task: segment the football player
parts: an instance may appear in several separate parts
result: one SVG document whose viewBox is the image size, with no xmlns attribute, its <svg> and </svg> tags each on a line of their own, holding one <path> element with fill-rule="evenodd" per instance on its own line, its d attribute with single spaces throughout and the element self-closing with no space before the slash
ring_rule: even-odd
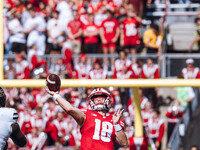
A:
<svg viewBox="0 0 200 150">
<path fill-rule="evenodd" d="M 21 147 L 25 147 L 27 143 L 27 140 L 25 136 L 21 131 L 19 126 L 17 122 L 18 116 L 18 115 L 15 109 L 11 108 L 6 108 L 5 106 L 6 100 L 6 96 L 3 89 L 0 86 L 0 121 L 1 119 L 0 128 L 0 149 L 6 149 L 7 147 L 7 141 L 9 137 L 10 137 L 17 146 Z"/>
<path fill-rule="evenodd" d="M 119 110 L 115 112 L 113 116 L 109 116 L 107 113 L 109 110 L 111 106 L 111 100 L 110 93 L 106 91 L 106 90 L 102 88 L 98 88 L 93 90 L 88 97 L 89 102 L 90 100 L 90 105 L 92 110 L 87 109 L 82 111 L 78 108 L 74 107 L 67 101 L 58 94 L 59 91 L 56 92 L 50 91 L 46 85 L 47 94 L 48 93 L 53 96 L 53 98 L 67 113 L 68 114 L 72 116 L 81 127 L 81 132 L 82 136 L 81 143 L 81 150 L 87 150 L 91 149 L 100 150 L 113 150 L 114 146 L 114 141 L 116 141 L 122 146 L 126 146 L 127 144 L 127 138 L 124 132 L 123 127 L 124 125 L 122 121 L 120 121 L 121 115 L 122 117 L 123 110 Z"/>
</svg>

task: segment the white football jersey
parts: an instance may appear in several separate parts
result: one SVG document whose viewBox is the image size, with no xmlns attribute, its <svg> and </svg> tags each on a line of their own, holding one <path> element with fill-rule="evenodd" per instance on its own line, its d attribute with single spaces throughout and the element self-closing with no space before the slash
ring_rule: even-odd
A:
<svg viewBox="0 0 200 150">
<path fill-rule="evenodd" d="M 12 128 L 11 126 L 12 124 L 17 122 L 18 116 L 18 115 L 15 109 L 11 108 L 7 108 L 3 107 L 4 108 L 0 108 L 0 122 L 1 120 L 0 127 L 0 150 L 2 150 L 4 147 L 6 143 L 6 142 L 10 136 L 10 135 L 12 132 Z"/>
</svg>

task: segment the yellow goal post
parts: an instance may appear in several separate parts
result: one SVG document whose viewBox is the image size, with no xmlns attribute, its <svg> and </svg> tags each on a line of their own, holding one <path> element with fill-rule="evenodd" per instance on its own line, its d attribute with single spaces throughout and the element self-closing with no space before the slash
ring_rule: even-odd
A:
<svg viewBox="0 0 200 150">
<path fill-rule="evenodd" d="M 68 79 L 65 79 L 61 80 L 61 87 L 104 87 L 102 88 L 111 87 L 125 87 L 132 88 L 133 94 L 134 94 L 135 112 L 135 136 L 138 137 L 142 137 L 143 135 L 142 119 L 141 114 L 140 101 L 140 97 L 138 88 L 141 87 L 145 88 L 146 87 L 170 87 L 185 86 L 200 87 L 200 79 L 192 79 L 188 80 L 180 79 L 125 79 L 120 80 L 116 79 L 96 80 L 88 80 Z M 16 79 L 12 80 L 4 79 L 3 66 L 3 58 L 4 54 L 3 43 L 3 0 L 0 0 L 0 23 L 1 21 L 0 30 L 0 86 L 4 88 L 10 88 L 14 87 L 18 88 L 22 87 L 33 88 L 40 88 L 45 87 L 45 80 L 43 79 L 36 79 L 18 80 Z"/>
</svg>

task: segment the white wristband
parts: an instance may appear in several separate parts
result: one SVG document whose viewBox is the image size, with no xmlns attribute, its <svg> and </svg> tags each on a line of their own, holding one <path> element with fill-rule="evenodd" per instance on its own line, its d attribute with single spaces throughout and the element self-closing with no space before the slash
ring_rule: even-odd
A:
<svg viewBox="0 0 200 150">
<path fill-rule="evenodd" d="M 119 124 L 115 125 L 114 126 L 116 132 L 117 132 L 123 129 L 122 128 Z"/>
<path fill-rule="evenodd" d="M 53 96 L 53 99 L 56 103 L 57 98 L 62 97 L 60 95 L 55 93 Z"/>
</svg>

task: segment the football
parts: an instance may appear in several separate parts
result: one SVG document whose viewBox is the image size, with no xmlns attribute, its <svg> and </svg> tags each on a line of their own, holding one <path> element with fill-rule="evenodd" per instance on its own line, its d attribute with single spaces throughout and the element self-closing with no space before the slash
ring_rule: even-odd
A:
<svg viewBox="0 0 200 150">
<path fill-rule="evenodd" d="M 60 91 L 61 81 L 59 76 L 55 74 L 50 74 L 46 79 L 46 86 L 48 87 L 50 91 L 55 91 L 53 92 Z"/>
</svg>

